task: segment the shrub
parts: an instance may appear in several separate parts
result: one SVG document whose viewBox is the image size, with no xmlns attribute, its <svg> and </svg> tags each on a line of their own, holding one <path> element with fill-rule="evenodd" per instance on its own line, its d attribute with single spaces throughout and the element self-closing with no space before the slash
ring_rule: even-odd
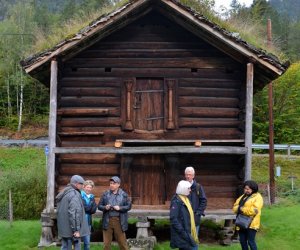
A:
<svg viewBox="0 0 300 250">
<path fill-rule="evenodd" d="M 1 150 L 0 175 L 0 207 L 8 207 L 8 194 L 10 189 L 12 193 L 13 214 L 15 219 L 33 219 L 40 218 L 41 212 L 45 206 L 46 198 L 46 190 L 47 182 L 46 171 L 44 163 L 43 154 L 41 149 L 27 148 L 28 149 L 20 148 L 13 148 L 9 149 L 5 149 Z"/>
</svg>

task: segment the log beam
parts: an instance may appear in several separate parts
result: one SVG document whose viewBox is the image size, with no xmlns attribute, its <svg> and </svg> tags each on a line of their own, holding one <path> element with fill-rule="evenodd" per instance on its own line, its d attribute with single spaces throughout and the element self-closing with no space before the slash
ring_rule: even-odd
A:
<svg viewBox="0 0 300 250">
<path fill-rule="evenodd" d="M 251 179 L 251 175 L 252 155 L 252 133 L 253 111 L 253 85 L 254 71 L 254 67 L 252 63 L 248 63 L 247 65 L 246 92 L 246 104 L 245 133 L 245 147 L 247 151 L 245 159 L 245 174 L 244 179 L 247 180 Z"/>
<path fill-rule="evenodd" d="M 193 154 L 230 154 L 245 155 L 247 152 L 247 148 L 243 147 L 225 146 L 204 146 L 200 147 L 190 146 L 184 146 L 155 146 L 147 147 L 143 146 L 139 147 L 124 147 L 120 148 L 112 147 L 80 147 L 74 148 L 58 147 L 54 149 L 55 154 L 114 154 L 184 154 L 188 153 Z"/>
</svg>

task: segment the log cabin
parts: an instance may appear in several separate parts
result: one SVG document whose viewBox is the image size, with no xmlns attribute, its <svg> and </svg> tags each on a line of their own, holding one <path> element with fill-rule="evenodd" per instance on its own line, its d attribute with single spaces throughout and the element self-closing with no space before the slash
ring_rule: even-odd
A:
<svg viewBox="0 0 300 250">
<path fill-rule="evenodd" d="M 217 25 L 188 7 L 174 0 L 133 0 L 113 12 L 96 20 L 73 37 L 58 44 L 53 48 L 25 59 L 21 63 L 27 73 L 49 87 L 50 93 L 48 178 L 46 207 L 42 214 L 42 235 L 40 245 L 49 245 L 53 240 L 54 214 L 55 208 L 54 197 L 69 182 L 71 175 L 78 174 L 96 183 L 95 195 L 99 198 L 108 187 L 110 177 L 114 175 L 120 176 L 123 187 L 132 198 L 133 212 L 151 216 L 160 215 L 168 215 L 169 203 L 179 180 L 183 179 L 185 167 L 192 165 L 196 171 L 196 178 L 204 187 L 208 200 L 207 213 L 219 214 L 223 211 L 228 214 L 244 180 L 251 178 L 252 111 L 254 93 L 284 73 L 288 67 L 276 58 L 257 48 Z"/>
</svg>

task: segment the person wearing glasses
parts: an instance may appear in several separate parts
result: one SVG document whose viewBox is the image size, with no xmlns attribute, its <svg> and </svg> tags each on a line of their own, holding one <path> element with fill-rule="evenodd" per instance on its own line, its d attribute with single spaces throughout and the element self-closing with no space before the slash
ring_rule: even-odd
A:
<svg viewBox="0 0 300 250">
<path fill-rule="evenodd" d="M 191 184 L 191 191 L 189 196 L 188 196 L 190 200 L 192 208 L 193 208 L 196 227 L 197 235 L 199 236 L 200 227 L 201 219 L 202 216 L 205 216 L 205 211 L 207 204 L 207 200 L 206 195 L 204 189 L 201 184 L 196 181 L 195 176 L 195 171 L 193 167 L 191 166 L 187 166 L 184 173 L 185 175 L 185 180 L 190 182 Z M 197 250 L 198 246 L 193 249 L 193 250 Z"/>
<path fill-rule="evenodd" d="M 233 206 L 233 211 L 236 215 L 240 213 L 249 217 L 253 218 L 251 223 L 248 228 L 242 228 L 236 227 L 237 232 L 238 230 L 240 245 L 241 243 L 242 250 L 248 250 L 248 244 L 251 250 L 257 250 L 257 246 L 255 240 L 256 234 L 260 227 L 260 222 L 261 212 L 263 205 L 263 199 L 261 195 L 258 191 L 258 185 L 255 181 L 251 180 L 246 180 L 243 185 L 244 192 L 235 202 Z"/>
</svg>

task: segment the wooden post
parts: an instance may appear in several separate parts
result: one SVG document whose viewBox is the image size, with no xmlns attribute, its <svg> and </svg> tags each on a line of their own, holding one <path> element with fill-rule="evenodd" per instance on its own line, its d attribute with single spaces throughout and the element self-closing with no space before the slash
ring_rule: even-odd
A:
<svg viewBox="0 0 300 250">
<path fill-rule="evenodd" d="M 168 116 L 167 129 L 173 129 L 175 128 L 174 117 L 175 119 L 174 114 L 174 96 L 175 80 L 167 80 L 166 83 L 167 83 L 168 93 Z"/>
<path fill-rule="evenodd" d="M 52 231 L 53 231 L 54 222 L 52 218 L 54 211 L 54 206 L 55 184 L 55 154 L 54 150 L 56 146 L 56 125 L 57 103 L 57 87 L 58 67 L 57 62 L 54 58 L 51 62 L 51 67 L 50 90 L 50 99 L 49 122 L 49 153 L 47 165 L 47 196 L 46 209 L 42 212 L 41 216 L 42 228 L 42 233 L 40 238 L 39 247 L 48 246 L 53 243 L 53 235 Z"/>
<path fill-rule="evenodd" d="M 47 168 L 47 199 L 46 208 L 47 212 L 53 212 L 54 208 L 54 203 L 55 181 L 55 154 L 53 149 L 56 147 L 56 124 L 57 102 L 57 79 L 58 69 L 57 62 L 54 58 L 51 62 L 51 68 L 50 91 L 50 99 L 49 122 L 49 152 Z"/>
<path fill-rule="evenodd" d="M 126 95 L 126 118 L 125 116 L 126 121 L 125 123 L 124 130 L 128 130 L 129 131 L 133 130 L 133 126 L 131 118 L 132 113 L 131 115 L 132 103 L 131 104 L 132 97 L 132 93 L 133 81 L 131 80 L 127 80 L 125 81 Z"/>
<path fill-rule="evenodd" d="M 9 189 L 9 215 L 10 227 L 12 227 L 13 217 L 13 211 L 12 198 L 11 189 Z"/>
<path fill-rule="evenodd" d="M 269 169 L 270 189 L 270 203 L 273 204 L 275 203 L 275 180 L 274 167 L 275 163 L 274 148 L 274 133 L 273 114 L 273 85 L 271 81 L 268 86 L 269 102 L 268 100 L 269 112 Z"/>
<path fill-rule="evenodd" d="M 269 47 L 269 49 L 272 45 L 272 28 L 271 19 L 268 19 L 267 22 L 267 47 Z"/>
<path fill-rule="evenodd" d="M 251 175 L 252 155 L 252 131 L 253 111 L 253 85 L 254 71 L 254 67 L 252 63 L 248 63 L 247 65 L 247 69 L 246 90 L 246 114 L 245 135 L 245 146 L 247 149 L 246 157 L 245 162 L 245 180 L 247 180 L 251 179 Z"/>
</svg>

